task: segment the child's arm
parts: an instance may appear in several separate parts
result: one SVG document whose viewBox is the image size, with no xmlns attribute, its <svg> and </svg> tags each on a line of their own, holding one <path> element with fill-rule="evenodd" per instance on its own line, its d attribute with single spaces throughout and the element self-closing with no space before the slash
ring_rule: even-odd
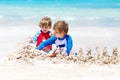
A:
<svg viewBox="0 0 120 80">
<path fill-rule="evenodd" d="M 57 38 L 54 36 L 51 37 L 45 41 L 44 41 L 39 45 L 38 45 L 37 49 L 40 50 L 41 50 L 45 47 L 49 45 L 54 44 Z"/>
<path fill-rule="evenodd" d="M 36 33 L 32 38 L 32 43 L 34 43 L 38 40 L 37 39 L 41 32 L 39 31 L 41 30 L 37 31 Z"/>
<path fill-rule="evenodd" d="M 71 36 L 68 35 L 67 38 L 67 50 L 66 50 L 68 57 L 73 46 L 73 42 Z"/>
</svg>

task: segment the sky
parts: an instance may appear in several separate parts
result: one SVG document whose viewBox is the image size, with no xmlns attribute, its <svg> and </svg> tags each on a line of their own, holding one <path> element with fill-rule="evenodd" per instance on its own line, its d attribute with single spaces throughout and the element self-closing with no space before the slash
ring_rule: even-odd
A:
<svg viewBox="0 0 120 80">
<path fill-rule="evenodd" d="M 0 5 L 6 5 L 15 6 L 19 6 L 34 7 L 39 7 L 37 6 L 42 7 L 75 7 L 79 8 L 77 7 L 84 8 L 120 8 L 120 0 L 0 0 Z"/>
</svg>

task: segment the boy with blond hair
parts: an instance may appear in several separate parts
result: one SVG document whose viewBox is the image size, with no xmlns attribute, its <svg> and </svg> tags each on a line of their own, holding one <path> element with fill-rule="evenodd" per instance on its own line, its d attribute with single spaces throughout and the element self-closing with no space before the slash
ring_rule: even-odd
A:
<svg viewBox="0 0 120 80">
<path fill-rule="evenodd" d="M 36 47 L 38 47 L 38 45 L 42 43 L 44 41 L 51 37 L 51 32 L 50 31 L 52 23 L 51 19 L 48 17 L 43 17 L 40 22 L 39 24 L 40 30 L 35 33 L 37 34 L 33 35 L 35 36 L 29 37 L 28 42 L 32 43 L 36 43 Z M 48 52 L 52 49 L 52 45 L 50 45 L 45 47 L 42 49 L 42 50 L 46 52 Z"/>
</svg>

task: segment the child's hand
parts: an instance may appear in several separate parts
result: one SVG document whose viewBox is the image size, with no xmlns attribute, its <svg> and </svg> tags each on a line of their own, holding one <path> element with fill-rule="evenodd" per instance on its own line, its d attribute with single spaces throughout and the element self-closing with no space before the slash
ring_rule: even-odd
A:
<svg viewBox="0 0 120 80">
<path fill-rule="evenodd" d="M 27 41 L 27 42 L 32 43 L 32 38 L 29 34 Z"/>
<path fill-rule="evenodd" d="M 57 53 L 52 53 L 52 54 L 48 56 L 51 58 L 52 58 L 56 57 Z"/>
<path fill-rule="evenodd" d="M 49 56 L 51 58 L 57 57 L 55 56 L 59 53 L 59 49 L 57 49 L 53 51 L 52 52 Z"/>
</svg>

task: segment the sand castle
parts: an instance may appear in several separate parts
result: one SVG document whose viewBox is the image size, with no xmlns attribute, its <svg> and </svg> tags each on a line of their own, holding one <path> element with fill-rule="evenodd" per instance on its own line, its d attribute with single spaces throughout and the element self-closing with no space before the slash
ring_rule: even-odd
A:
<svg viewBox="0 0 120 80">
<path fill-rule="evenodd" d="M 74 51 L 73 50 L 69 56 L 64 55 L 66 54 L 64 50 L 60 55 L 59 49 L 55 50 L 57 51 L 52 51 L 56 54 L 54 56 L 48 55 L 50 54 L 43 52 L 45 51 L 41 51 L 34 48 L 36 47 L 32 44 L 28 43 L 19 43 L 17 48 L 6 57 L 5 62 L 13 61 L 16 62 L 21 63 L 34 64 L 35 61 L 43 60 L 47 60 L 46 59 L 53 63 L 69 63 L 84 64 L 94 64 L 101 65 L 112 64 L 116 64 L 120 62 L 120 60 L 119 53 L 117 48 L 115 48 L 111 51 L 113 51 L 111 55 L 108 53 L 107 48 L 108 47 L 104 47 L 103 51 L 102 52 L 101 54 L 99 51 L 99 47 L 96 47 L 95 51 L 93 53 L 91 48 L 87 49 L 86 53 L 84 53 L 82 48 L 81 47 L 77 53 Z"/>
</svg>

